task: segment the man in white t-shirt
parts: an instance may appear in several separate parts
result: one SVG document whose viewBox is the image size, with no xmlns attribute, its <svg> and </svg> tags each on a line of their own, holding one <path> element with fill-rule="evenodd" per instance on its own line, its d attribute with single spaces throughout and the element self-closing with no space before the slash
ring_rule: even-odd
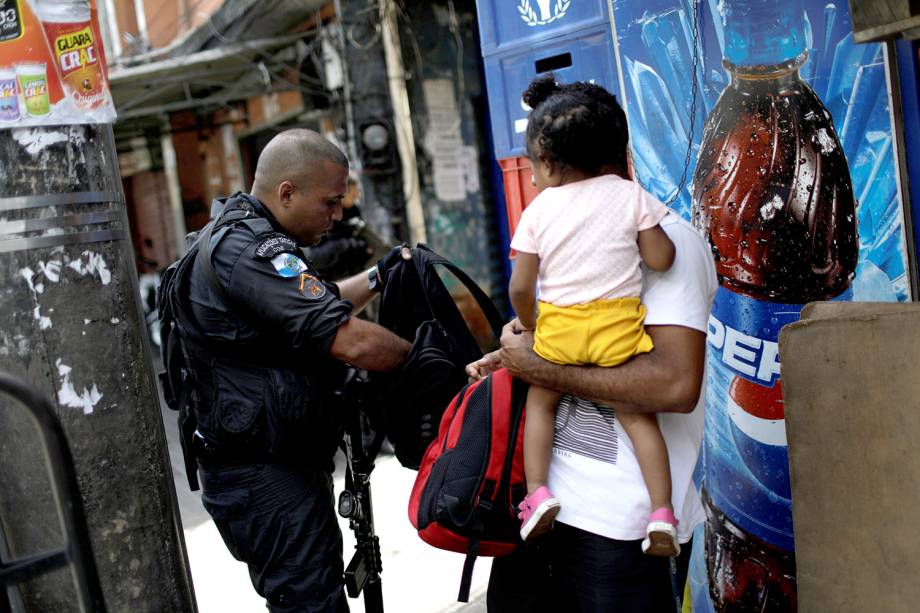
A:
<svg viewBox="0 0 920 613">
<path fill-rule="evenodd" d="M 552 532 L 534 546 L 494 562 L 488 598 L 490 612 L 556 610 L 637 612 L 674 611 L 668 559 L 644 555 L 640 546 L 651 504 L 632 445 L 616 418 L 616 411 L 655 412 L 668 448 L 672 480 L 672 502 L 678 521 L 678 538 L 683 550 L 678 560 L 680 586 L 685 581 L 692 531 L 705 517 L 692 476 L 698 457 L 704 424 L 703 397 L 706 331 L 711 305 L 717 285 L 712 256 L 707 244 L 690 224 L 671 213 L 660 223 L 676 247 L 676 261 L 666 273 L 644 272 L 642 299 L 647 308 L 645 323 L 656 349 L 613 368 L 559 365 L 543 360 L 532 351 L 532 333 L 516 333 L 506 326 L 501 349 L 470 367 L 484 369 L 498 366 L 498 360 L 518 378 L 566 393 L 557 410 L 553 455 L 548 484 L 563 506 Z M 602 407 L 582 398 L 596 399 Z"/>
</svg>

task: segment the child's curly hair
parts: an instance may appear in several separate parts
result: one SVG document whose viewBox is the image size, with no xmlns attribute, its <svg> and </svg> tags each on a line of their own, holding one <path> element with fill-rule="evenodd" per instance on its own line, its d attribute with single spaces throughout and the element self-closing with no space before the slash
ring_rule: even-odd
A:
<svg viewBox="0 0 920 613">
<path fill-rule="evenodd" d="M 625 114 L 614 96 L 601 86 L 582 81 L 564 85 L 557 84 L 551 73 L 534 79 L 523 94 L 523 101 L 532 108 L 526 131 L 527 152 L 531 159 L 548 158 L 561 165 L 571 167 L 593 175 L 599 174 L 603 168 L 608 166 L 625 175 L 627 165 L 628 127 Z"/>
</svg>

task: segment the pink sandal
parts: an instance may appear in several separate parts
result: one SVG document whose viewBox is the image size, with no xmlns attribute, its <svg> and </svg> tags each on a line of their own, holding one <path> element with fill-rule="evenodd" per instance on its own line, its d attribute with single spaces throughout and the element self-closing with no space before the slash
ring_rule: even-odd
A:
<svg viewBox="0 0 920 613">
<path fill-rule="evenodd" d="M 646 530 L 647 536 L 642 543 L 642 551 L 649 555 L 669 557 L 677 557 L 680 553 L 681 549 L 677 539 L 677 532 L 676 527 L 679 523 L 671 510 L 662 506 L 651 513 Z"/>
</svg>

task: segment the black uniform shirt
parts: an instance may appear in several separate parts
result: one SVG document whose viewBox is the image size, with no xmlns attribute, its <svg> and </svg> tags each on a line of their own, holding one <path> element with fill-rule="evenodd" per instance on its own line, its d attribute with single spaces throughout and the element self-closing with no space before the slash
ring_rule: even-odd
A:
<svg viewBox="0 0 920 613">
<path fill-rule="evenodd" d="M 338 329 L 350 316 L 353 305 L 348 300 L 341 300 L 337 285 L 324 283 L 292 238 L 283 231 L 266 207 L 251 195 L 239 193 L 218 204 L 227 207 L 242 205 L 252 210 L 250 217 L 215 230 L 211 238 L 212 264 L 221 283 L 234 303 L 229 307 L 209 285 L 206 276 L 196 263 L 190 276 L 189 293 L 192 315 L 200 327 L 212 340 L 231 341 L 236 350 L 252 348 L 254 359 L 268 362 L 286 355 L 311 361 L 327 357 Z M 287 364 L 294 368 L 308 366 L 304 364 Z"/>
</svg>

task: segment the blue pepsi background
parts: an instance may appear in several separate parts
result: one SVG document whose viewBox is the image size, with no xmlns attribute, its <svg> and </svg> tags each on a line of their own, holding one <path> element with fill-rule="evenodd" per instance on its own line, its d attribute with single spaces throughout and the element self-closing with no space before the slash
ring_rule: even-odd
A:
<svg viewBox="0 0 920 613">
<path fill-rule="evenodd" d="M 621 72 L 621 95 L 625 98 L 637 177 L 647 189 L 689 220 L 692 210 L 692 180 L 706 119 L 730 79 L 722 64 L 725 38 L 720 11 L 732 3 L 720 0 L 650 0 L 640 4 L 629 0 L 612 0 Z M 767 394 L 778 383 L 757 378 L 766 346 L 772 349 L 782 326 L 798 319 L 803 305 L 776 304 L 754 300 L 720 288 L 714 305 L 708 341 L 706 426 L 699 473 L 715 506 L 740 529 L 780 550 L 793 551 L 794 545 L 784 421 L 758 418 L 757 393 L 739 397 L 732 389 L 744 389 L 743 381 L 753 381 Z M 909 300 L 902 208 L 898 193 L 891 121 L 881 44 L 854 45 L 847 2 L 806 1 L 805 41 L 809 57 L 800 74 L 826 105 L 845 152 L 858 205 L 859 261 L 852 287 L 838 299 L 880 301 Z M 701 528 L 696 534 L 690 577 L 694 612 L 712 612 Z M 726 353 L 726 331 L 732 329 L 731 340 L 745 339 Z"/>
</svg>

